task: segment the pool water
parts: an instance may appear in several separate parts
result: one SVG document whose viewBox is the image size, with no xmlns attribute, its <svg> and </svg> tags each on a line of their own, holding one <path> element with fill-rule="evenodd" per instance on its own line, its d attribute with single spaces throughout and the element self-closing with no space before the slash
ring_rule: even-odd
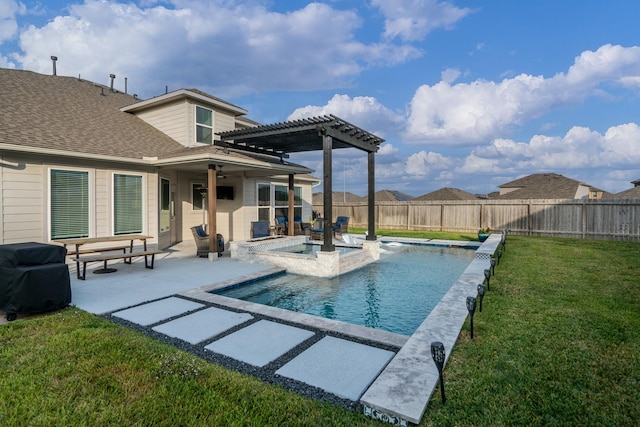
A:
<svg viewBox="0 0 640 427">
<path fill-rule="evenodd" d="M 427 316 L 475 257 L 475 251 L 461 248 L 409 245 L 388 246 L 382 245 L 380 261 L 331 279 L 290 274 L 285 274 L 218 291 L 214 293 L 234 298 L 384 330 L 410 336 Z"/>
</svg>

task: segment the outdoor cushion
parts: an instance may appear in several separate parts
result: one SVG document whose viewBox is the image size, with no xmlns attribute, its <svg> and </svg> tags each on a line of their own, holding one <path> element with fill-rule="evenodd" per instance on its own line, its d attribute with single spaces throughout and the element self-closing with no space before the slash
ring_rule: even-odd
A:
<svg viewBox="0 0 640 427">
<path fill-rule="evenodd" d="M 208 236 L 204 230 L 202 226 L 199 225 L 194 227 L 196 232 L 197 233 L 199 237 L 208 237 Z"/>
<path fill-rule="evenodd" d="M 251 223 L 251 234 L 252 238 L 268 237 L 270 235 L 270 231 L 268 222 L 264 221 L 255 221 Z"/>
</svg>

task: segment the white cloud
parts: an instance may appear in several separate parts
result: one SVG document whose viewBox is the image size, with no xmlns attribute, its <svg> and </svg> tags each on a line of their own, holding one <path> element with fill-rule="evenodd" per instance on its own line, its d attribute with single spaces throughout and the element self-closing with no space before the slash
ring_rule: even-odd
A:
<svg viewBox="0 0 640 427">
<path fill-rule="evenodd" d="M 19 15 L 26 13 L 26 6 L 21 2 L 14 0 L 3 0 L 0 4 L 0 44 L 11 39 L 15 36 L 18 29 L 18 24 L 16 18 Z"/>
<path fill-rule="evenodd" d="M 79 75 L 99 82 L 106 81 L 109 72 L 128 79 L 141 96 L 156 95 L 168 84 L 184 87 L 196 87 L 223 97 L 230 97 L 271 90 L 305 90 L 335 88 L 350 85 L 352 79 L 368 67 L 393 65 L 421 55 L 418 49 L 388 42 L 368 44 L 357 41 L 355 34 L 362 24 L 360 17 L 353 10 L 339 10 L 323 3 L 311 3 L 300 9 L 285 13 L 271 12 L 257 2 L 240 2 L 176 1 L 171 9 L 150 1 L 152 8 L 106 0 L 87 0 L 83 3 L 68 6 L 69 14 L 57 17 L 42 27 L 30 26 L 21 33 L 19 61 L 23 68 L 41 72 L 50 72 L 49 56 L 59 56 L 58 72 L 64 75 Z"/>
<path fill-rule="evenodd" d="M 336 94 L 323 106 L 308 106 L 296 109 L 286 120 L 291 120 L 333 114 L 380 137 L 384 138 L 387 133 L 391 133 L 399 131 L 404 121 L 404 117 L 392 111 L 381 104 L 373 97 L 367 97 L 361 96 L 352 98 L 347 95 Z"/>
<path fill-rule="evenodd" d="M 372 0 L 372 4 L 380 9 L 385 17 L 385 29 L 384 36 L 389 39 L 399 37 L 406 41 L 419 41 L 424 39 L 428 33 L 439 28 L 449 29 L 460 20 L 472 12 L 470 8 L 460 8 L 455 6 L 449 1 L 427 0 Z"/>
<path fill-rule="evenodd" d="M 575 61 L 566 74 L 560 73 L 550 78 L 521 74 L 498 83 L 482 80 L 466 83 L 450 84 L 450 73 L 443 73 L 443 81 L 432 86 L 424 85 L 417 89 L 411 102 L 406 134 L 408 140 L 418 143 L 453 145 L 468 145 L 494 139 L 509 133 L 513 127 L 540 116 L 562 105 L 575 104 L 594 93 L 603 94 L 602 86 L 613 83 L 629 84 L 640 76 L 640 47 L 626 47 L 605 45 L 594 51 L 584 51 Z"/>
<path fill-rule="evenodd" d="M 411 175 L 427 175 L 435 171 L 440 171 L 446 169 L 451 166 L 453 160 L 439 153 L 420 151 L 409 156 L 406 161 L 406 166 L 404 172 Z"/>
</svg>

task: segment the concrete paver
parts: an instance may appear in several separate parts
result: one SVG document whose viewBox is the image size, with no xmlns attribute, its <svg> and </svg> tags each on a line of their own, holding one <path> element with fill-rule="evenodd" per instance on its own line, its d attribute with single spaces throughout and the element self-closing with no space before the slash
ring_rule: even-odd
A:
<svg viewBox="0 0 640 427">
<path fill-rule="evenodd" d="M 385 350 L 333 337 L 327 336 L 318 342 L 276 371 L 276 374 L 312 385 L 343 398 L 357 401 L 368 386 L 384 368 L 395 353 Z"/>
<path fill-rule="evenodd" d="M 162 333 L 168 336 L 181 339 L 192 344 L 196 344 L 224 332 L 233 327 L 253 319 L 253 316 L 246 313 L 238 313 L 213 307 L 212 307 L 190 314 L 152 328 L 154 331 Z"/>
<path fill-rule="evenodd" d="M 180 298 L 172 297 L 134 307 L 111 314 L 114 316 L 143 326 L 147 326 L 178 315 L 204 307 L 204 304 L 198 303 Z"/>
<path fill-rule="evenodd" d="M 262 367 L 281 356 L 293 348 L 314 335 L 311 331 L 266 320 L 262 320 L 224 337 L 206 346 L 205 349 L 218 353 L 255 366 Z"/>
</svg>

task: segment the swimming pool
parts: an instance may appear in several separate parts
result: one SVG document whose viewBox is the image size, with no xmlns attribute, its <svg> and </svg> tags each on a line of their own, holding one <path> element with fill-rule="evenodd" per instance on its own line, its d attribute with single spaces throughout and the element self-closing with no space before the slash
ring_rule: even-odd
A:
<svg viewBox="0 0 640 427">
<path fill-rule="evenodd" d="M 219 295 L 342 321 L 405 335 L 411 335 L 475 257 L 475 250 L 452 247 L 396 244 L 381 246 L 381 260 L 358 269 L 331 279 L 290 274 L 285 274 L 242 285 L 215 291 Z"/>
</svg>

